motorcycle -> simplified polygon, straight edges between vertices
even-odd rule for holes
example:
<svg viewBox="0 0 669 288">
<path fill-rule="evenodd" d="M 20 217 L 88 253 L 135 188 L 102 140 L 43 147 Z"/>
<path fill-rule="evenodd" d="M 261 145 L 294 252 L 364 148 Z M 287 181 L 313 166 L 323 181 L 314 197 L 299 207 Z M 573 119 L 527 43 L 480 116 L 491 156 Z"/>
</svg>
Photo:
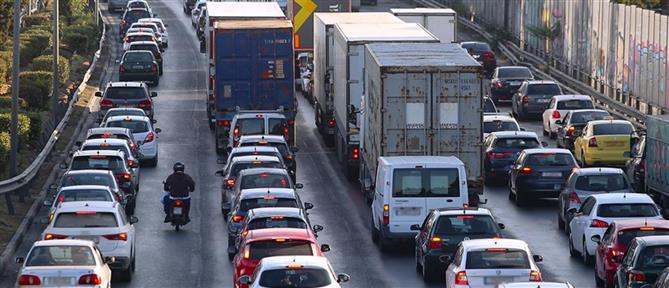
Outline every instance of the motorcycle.
<svg viewBox="0 0 669 288">
<path fill-rule="evenodd" d="M 185 206 L 188 204 L 184 201 L 190 199 L 190 196 L 186 197 L 174 197 L 170 196 L 169 198 L 172 203 L 170 213 L 171 225 L 175 227 L 175 231 L 180 231 L 180 226 L 184 226 L 188 223 L 186 220 L 184 213 Z"/>
</svg>

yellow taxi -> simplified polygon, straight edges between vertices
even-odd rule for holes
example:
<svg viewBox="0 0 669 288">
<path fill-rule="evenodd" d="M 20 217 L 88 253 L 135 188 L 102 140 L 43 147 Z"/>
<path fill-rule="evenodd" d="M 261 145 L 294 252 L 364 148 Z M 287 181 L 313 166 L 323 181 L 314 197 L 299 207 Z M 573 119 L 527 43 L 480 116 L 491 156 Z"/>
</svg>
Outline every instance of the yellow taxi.
<svg viewBox="0 0 669 288">
<path fill-rule="evenodd" d="M 624 166 L 630 155 L 630 138 L 635 135 L 635 128 L 629 121 L 623 120 L 594 120 L 587 123 L 581 134 L 574 142 L 574 155 L 576 159 L 582 167 L 596 165 Z"/>
</svg>

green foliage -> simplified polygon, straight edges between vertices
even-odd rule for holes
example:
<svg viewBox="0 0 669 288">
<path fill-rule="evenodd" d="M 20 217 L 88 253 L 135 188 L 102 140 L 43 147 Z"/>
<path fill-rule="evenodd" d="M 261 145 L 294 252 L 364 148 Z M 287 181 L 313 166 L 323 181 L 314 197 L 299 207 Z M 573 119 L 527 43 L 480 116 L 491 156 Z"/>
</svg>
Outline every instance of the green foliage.
<svg viewBox="0 0 669 288">
<path fill-rule="evenodd" d="M 31 133 L 30 124 L 30 117 L 24 114 L 19 113 L 18 122 L 19 144 L 22 146 L 28 144 L 30 139 L 30 131 Z M 0 131 L 10 131 L 11 118 L 11 114 L 9 111 L 4 113 L 0 113 Z"/>
<path fill-rule="evenodd" d="M 0 83 L 7 83 L 11 77 L 12 69 L 12 53 L 8 51 L 0 51 Z"/>
<path fill-rule="evenodd" d="M 641 8 L 648 9 L 654 9 L 659 8 L 660 4 L 661 4 L 662 0 L 617 0 L 616 2 L 621 4 L 630 5 L 635 5 Z"/>
<path fill-rule="evenodd" d="M 11 97 L 4 96 L 0 96 L 0 109 L 11 109 Z M 19 103 L 19 109 L 25 109 L 27 106 L 26 101 L 23 99 L 19 98 L 18 105 Z"/>
<path fill-rule="evenodd" d="M 51 39 L 51 33 L 47 31 L 40 29 L 29 29 L 21 33 L 21 47 L 20 60 L 21 66 L 25 66 L 31 62 L 35 58 L 41 55 L 45 48 L 49 47 Z"/>
<path fill-rule="evenodd" d="M 34 59 L 32 63 L 32 71 L 44 71 L 51 72 L 53 71 L 52 66 L 53 59 L 53 55 L 43 55 Z M 59 56 L 59 80 L 62 85 L 69 79 L 70 73 L 70 67 L 69 62 L 64 56 Z"/>
<path fill-rule="evenodd" d="M 47 110 L 49 102 L 51 88 L 52 74 L 51 72 L 39 71 L 26 71 L 20 73 L 19 77 L 20 79 L 20 84 L 19 97 L 27 101 L 28 109 L 38 111 L 43 110 Z"/>
<path fill-rule="evenodd" d="M 69 23 L 80 15 L 84 14 L 87 8 L 88 2 L 87 0 L 59 0 L 59 9 L 60 15 L 65 16 L 68 22 Z"/>
<path fill-rule="evenodd" d="M 545 25 L 535 26 L 527 26 L 528 31 L 538 37 L 545 40 L 552 40 L 560 36 L 562 31 L 561 30 L 561 25 L 560 21 L 556 21 L 552 26 Z"/>
<path fill-rule="evenodd" d="M 24 23 L 25 27 L 31 27 L 38 25 L 47 25 L 50 23 L 51 19 L 51 12 L 38 12 L 40 13 L 36 13 L 24 17 Z"/>
</svg>

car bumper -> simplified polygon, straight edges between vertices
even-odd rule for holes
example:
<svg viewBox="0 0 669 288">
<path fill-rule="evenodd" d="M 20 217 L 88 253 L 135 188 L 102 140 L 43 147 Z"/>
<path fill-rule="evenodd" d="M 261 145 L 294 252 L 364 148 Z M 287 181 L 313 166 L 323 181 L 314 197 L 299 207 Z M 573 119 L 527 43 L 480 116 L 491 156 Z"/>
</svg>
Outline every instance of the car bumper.
<svg viewBox="0 0 669 288">
<path fill-rule="evenodd" d="M 128 269 L 131 263 L 130 257 L 122 256 L 115 256 L 114 255 L 115 261 L 114 262 L 109 264 L 110 269 L 115 270 L 124 270 Z M 113 256 L 113 255 L 105 255 L 108 256 Z"/>
<path fill-rule="evenodd" d="M 127 73 L 119 74 L 119 81 L 156 81 L 159 77 L 160 76 L 156 73 L 129 73 L 125 72 Z"/>
<path fill-rule="evenodd" d="M 545 109 L 545 105 L 543 104 L 522 104 L 521 108 L 524 114 L 529 115 L 535 115 L 537 116 L 542 115 Z"/>
<path fill-rule="evenodd" d="M 404 240 L 414 239 L 416 235 L 416 232 L 394 232 L 390 231 L 390 227 L 386 225 L 382 225 L 381 228 L 381 232 L 383 236 L 385 239 Z"/>
<path fill-rule="evenodd" d="M 512 87 L 508 87 L 510 88 L 495 88 L 491 89 L 491 96 L 492 96 L 494 100 L 501 101 L 511 101 L 513 94 L 515 94 L 518 89 L 518 87 L 514 88 Z"/>
<path fill-rule="evenodd" d="M 516 185 L 518 189 L 529 194 L 523 196 L 531 196 L 539 198 L 553 198 L 558 197 L 560 192 L 563 187 L 565 180 L 562 178 L 540 178 L 535 177 L 531 178 L 527 178 L 517 179 Z"/>
<path fill-rule="evenodd" d="M 624 152 L 620 151 L 589 151 L 583 155 L 584 161 L 586 165 L 599 165 L 616 166 L 620 167 L 624 166 L 629 158 L 622 156 Z"/>
<path fill-rule="evenodd" d="M 153 142 L 140 145 L 140 149 L 141 155 L 140 160 L 144 160 L 153 159 L 157 158 L 158 154 L 158 146 L 154 139 L 154 141 Z"/>
</svg>

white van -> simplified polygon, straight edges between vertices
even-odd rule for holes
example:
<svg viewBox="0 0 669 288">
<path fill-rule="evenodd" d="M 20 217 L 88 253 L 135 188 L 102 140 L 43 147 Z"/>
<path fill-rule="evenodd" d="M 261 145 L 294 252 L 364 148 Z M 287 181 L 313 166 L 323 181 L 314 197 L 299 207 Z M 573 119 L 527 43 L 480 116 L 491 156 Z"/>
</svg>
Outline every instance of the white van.
<svg viewBox="0 0 669 288">
<path fill-rule="evenodd" d="M 441 208 L 459 208 L 468 203 L 467 177 L 465 167 L 462 161 L 455 156 L 395 156 L 391 157 L 379 157 L 372 207 L 372 237 L 383 251 L 389 239 L 412 239 L 417 232 L 409 230 L 412 224 L 422 224 L 430 210 Z"/>
</svg>

